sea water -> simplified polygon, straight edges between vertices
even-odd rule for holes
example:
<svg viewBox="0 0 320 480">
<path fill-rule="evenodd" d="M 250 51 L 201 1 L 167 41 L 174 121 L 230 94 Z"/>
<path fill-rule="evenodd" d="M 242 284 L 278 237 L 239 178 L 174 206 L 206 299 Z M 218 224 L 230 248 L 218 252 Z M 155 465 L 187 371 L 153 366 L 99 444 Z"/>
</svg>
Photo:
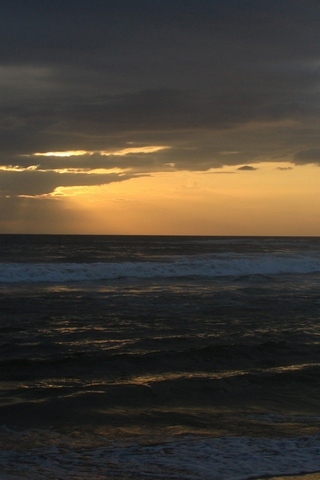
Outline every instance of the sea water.
<svg viewBox="0 0 320 480">
<path fill-rule="evenodd" d="M 0 479 L 180 479 L 243 480 L 268 475 L 320 471 L 320 238 L 243 237 L 0 235 Z"/>
</svg>

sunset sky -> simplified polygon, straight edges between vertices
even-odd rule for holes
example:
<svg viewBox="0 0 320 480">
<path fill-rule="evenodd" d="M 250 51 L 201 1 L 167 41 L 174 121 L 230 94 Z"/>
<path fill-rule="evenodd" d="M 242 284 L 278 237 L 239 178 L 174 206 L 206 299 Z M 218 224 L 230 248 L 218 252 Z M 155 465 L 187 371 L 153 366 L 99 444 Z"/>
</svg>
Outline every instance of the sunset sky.
<svg viewBox="0 0 320 480">
<path fill-rule="evenodd" d="M 320 0 L 2 0 L 0 8 L 0 233 L 175 234 L 210 235 L 320 235 Z"/>
</svg>

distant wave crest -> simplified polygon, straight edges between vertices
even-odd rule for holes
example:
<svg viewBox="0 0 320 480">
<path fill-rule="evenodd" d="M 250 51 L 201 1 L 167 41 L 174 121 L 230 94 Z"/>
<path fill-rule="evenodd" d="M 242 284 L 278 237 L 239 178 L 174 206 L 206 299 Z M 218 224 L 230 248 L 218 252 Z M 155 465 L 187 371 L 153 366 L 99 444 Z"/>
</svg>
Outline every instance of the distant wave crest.
<svg viewBox="0 0 320 480">
<path fill-rule="evenodd" d="M 141 279 L 154 278 L 174 278 L 195 276 L 210 277 L 259 275 L 294 274 L 303 274 L 320 272 L 320 258 L 317 252 L 313 255 L 305 255 L 301 254 L 289 255 L 252 254 L 244 255 L 239 254 L 225 255 L 206 255 L 183 256 L 164 262 L 117 262 L 83 263 L 4 263 L 0 264 L 0 282 L 6 283 L 25 282 L 62 282 L 110 280 L 124 278 L 137 278 Z"/>
</svg>

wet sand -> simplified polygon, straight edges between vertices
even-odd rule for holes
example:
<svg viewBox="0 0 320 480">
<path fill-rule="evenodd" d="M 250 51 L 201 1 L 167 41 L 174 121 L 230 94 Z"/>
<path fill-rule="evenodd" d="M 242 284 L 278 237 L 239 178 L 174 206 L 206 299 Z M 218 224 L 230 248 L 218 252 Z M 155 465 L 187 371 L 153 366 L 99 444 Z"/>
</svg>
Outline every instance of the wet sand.
<svg viewBox="0 0 320 480">
<path fill-rule="evenodd" d="M 318 472 L 316 473 L 307 474 L 295 475 L 290 475 L 271 477 L 261 477 L 256 480 L 320 480 L 320 473 Z"/>
</svg>

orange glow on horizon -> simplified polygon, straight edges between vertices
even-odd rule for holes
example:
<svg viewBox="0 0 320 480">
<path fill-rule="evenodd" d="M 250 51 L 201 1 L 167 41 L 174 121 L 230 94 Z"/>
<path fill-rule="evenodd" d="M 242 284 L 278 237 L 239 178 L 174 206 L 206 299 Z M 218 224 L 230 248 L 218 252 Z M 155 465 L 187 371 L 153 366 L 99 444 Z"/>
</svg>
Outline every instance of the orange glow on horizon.
<svg viewBox="0 0 320 480">
<path fill-rule="evenodd" d="M 319 193 L 319 168 L 314 166 L 293 167 L 281 164 L 287 170 L 279 171 L 279 164 L 258 164 L 255 171 L 239 171 L 233 167 L 228 167 L 220 171 L 158 173 L 146 178 L 136 178 L 123 182 L 115 182 L 104 186 L 88 187 L 71 187 L 59 189 L 61 194 L 68 195 L 64 201 L 75 210 L 82 213 L 82 222 L 77 233 L 108 234 L 153 234 L 204 235 L 320 235 L 320 226 L 317 220 L 320 216 Z"/>
</svg>

